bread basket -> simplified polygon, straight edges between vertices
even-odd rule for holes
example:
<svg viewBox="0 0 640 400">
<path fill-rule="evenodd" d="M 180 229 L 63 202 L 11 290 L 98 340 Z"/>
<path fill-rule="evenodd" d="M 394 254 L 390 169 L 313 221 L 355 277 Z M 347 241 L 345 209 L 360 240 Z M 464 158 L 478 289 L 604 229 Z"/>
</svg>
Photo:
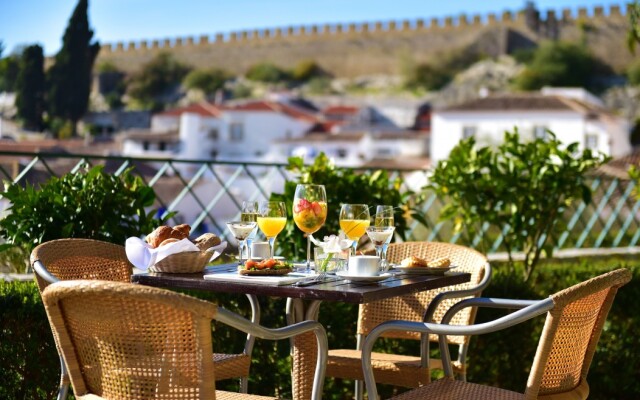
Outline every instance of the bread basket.
<svg viewBox="0 0 640 400">
<path fill-rule="evenodd" d="M 191 252 L 183 252 L 170 255 L 153 265 L 148 269 L 152 272 L 169 273 L 193 273 L 202 272 L 213 255 L 211 251 L 193 251 Z"/>
</svg>

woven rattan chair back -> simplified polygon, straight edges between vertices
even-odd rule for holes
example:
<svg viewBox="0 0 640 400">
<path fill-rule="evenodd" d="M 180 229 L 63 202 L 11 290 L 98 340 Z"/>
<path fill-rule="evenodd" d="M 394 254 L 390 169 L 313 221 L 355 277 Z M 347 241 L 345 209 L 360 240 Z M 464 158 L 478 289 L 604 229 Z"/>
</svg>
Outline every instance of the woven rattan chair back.
<svg viewBox="0 0 640 400">
<path fill-rule="evenodd" d="M 31 252 L 31 265 L 40 260 L 50 274 L 60 280 L 93 279 L 126 282 L 130 281 L 133 265 L 128 261 L 124 246 L 111 243 L 89 239 L 70 238 L 50 241 L 39 245 Z M 36 281 L 41 292 L 49 283 L 36 273 Z"/>
<path fill-rule="evenodd" d="M 619 269 L 576 285 L 550 296 L 555 305 L 548 313 L 527 385 L 526 399 L 535 399 L 541 396 L 571 392 L 588 393 L 586 378 L 607 316 L 619 287 L 630 281 L 631 275 L 627 269 Z"/>
<path fill-rule="evenodd" d="M 456 266 L 455 271 L 471 273 L 471 280 L 466 283 L 394 298 L 363 304 L 359 309 L 357 333 L 363 335 L 367 334 L 380 323 L 391 320 L 423 321 L 425 311 L 429 304 L 438 293 L 446 291 L 468 289 L 478 285 L 484 277 L 488 263 L 487 258 L 482 254 L 470 248 L 454 244 L 435 242 L 405 242 L 390 244 L 387 251 L 387 259 L 392 263 L 399 263 L 404 259 L 410 256 L 416 256 L 424 259 L 431 260 L 442 257 L 448 257 L 452 264 Z M 472 323 L 475 317 L 475 310 L 467 309 L 457 314 L 452 321 L 452 324 L 465 325 Z M 461 300 L 460 298 L 443 300 L 436 310 L 434 317 L 434 322 L 440 322 L 441 318 L 451 305 Z M 420 335 L 413 332 L 393 331 L 384 336 L 402 339 L 420 339 Z M 449 336 L 449 343 L 462 344 L 468 341 L 468 337 Z M 430 340 L 438 341 L 437 335 L 431 335 Z"/>
<path fill-rule="evenodd" d="M 212 358 L 211 321 L 216 316 L 217 308 L 214 304 L 162 289 L 104 281 L 75 281 L 58 283 L 45 289 L 42 296 L 51 325 L 56 332 L 76 396 L 94 395 L 100 398 L 127 400 L 137 400 L 155 398 L 183 400 L 196 399 L 215 399 L 214 367 Z"/>
</svg>

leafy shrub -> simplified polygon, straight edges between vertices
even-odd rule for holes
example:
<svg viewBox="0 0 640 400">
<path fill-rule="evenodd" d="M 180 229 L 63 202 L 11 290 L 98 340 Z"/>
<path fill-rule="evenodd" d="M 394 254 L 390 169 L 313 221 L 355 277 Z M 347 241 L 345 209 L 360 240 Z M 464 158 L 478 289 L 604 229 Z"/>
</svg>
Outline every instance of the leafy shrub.
<svg viewBox="0 0 640 400">
<path fill-rule="evenodd" d="M 306 240 L 292 221 L 292 206 L 296 185 L 300 183 L 324 184 L 327 195 L 328 213 L 325 225 L 313 237 L 321 238 L 326 235 L 339 233 L 339 216 L 341 204 L 368 204 L 371 208 L 378 204 L 395 205 L 395 217 L 396 233 L 404 239 L 408 224 L 408 218 L 414 218 L 419 221 L 423 221 L 420 214 L 412 208 L 416 194 L 410 191 L 399 191 L 403 183 L 401 178 L 391 179 L 386 171 L 378 170 L 370 174 L 357 172 L 352 169 L 336 167 L 325 154 L 321 153 L 314 161 L 313 165 L 305 165 L 302 158 L 296 157 L 289 158 L 288 170 L 292 171 L 298 175 L 298 181 L 287 181 L 285 185 L 284 194 L 271 194 L 271 200 L 285 202 L 288 215 L 288 222 L 283 233 L 290 240 L 277 242 L 277 246 L 285 257 L 292 259 L 302 259 L 306 257 Z"/>
<path fill-rule="evenodd" d="M 637 60 L 631 64 L 627 69 L 627 78 L 630 84 L 637 86 L 640 85 L 640 60 Z"/>
<path fill-rule="evenodd" d="M 327 74 L 315 61 L 311 60 L 305 60 L 298 63 L 294 68 L 291 73 L 291 77 L 296 81 L 302 82 L 306 82 L 310 80 L 315 78 L 319 78 L 327 76 Z"/>
<path fill-rule="evenodd" d="M 143 66 L 141 70 L 130 77 L 128 84 L 128 93 L 132 99 L 138 102 L 141 106 L 157 110 L 162 107 L 163 100 L 179 85 L 191 68 L 181 63 L 168 53 L 160 53 L 153 59 Z"/>
<path fill-rule="evenodd" d="M 128 237 L 135 236 L 150 232 L 162 222 L 154 217 L 156 210 L 146 211 L 155 201 L 155 194 L 152 188 L 147 186 L 140 177 L 134 177 L 128 169 L 118 176 L 105 173 L 102 166 L 97 166 L 87 170 L 67 174 L 60 178 L 53 177 L 39 188 L 29 185 L 24 188 L 18 185 L 6 183 L 2 196 L 10 202 L 9 214 L 0 221 L 0 235 L 8 242 L 0 246 L 0 251 L 10 248 L 20 248 L 27 256 L 35 246 L 43 242 L 61 238 L 88 238 L 123 244 Z"/>
<path fill-rule="evenodd" d="M 268 83 L 277 83 L 285 81 L 289 79 L 289 75 L 286 71 L 272 63 L 264 62 L 250 67 L 246 74 L 246 78 L 250 80 Z"/>
<path fill-rule="evenodd" d="M 530 277 L 544 250 L 548 256 L 552 251 L 552 239 L 561 227 L 563 211 L 575 201 L 581 199 L 587 204 L 591 199 L 590 187 L 586 184 L 586 173 L 606 160 L 605 156 L 594 154 L 588 149 L 578 154 L 578 143 L 570 144 L 565 148 L 552 132 L 548 132 L 549 139 L 539 139 L 526 143 L 521 142 L 517 129 L 513 133 L 505 132 L 504 142 L 495 149 L 491 147 L 476 148 L 474 137 L 461 141 L 451 152 L 449 159 L 440 161 L 432 173 L 429 188 L 442 198 L 446 198 L 446 204 L 441 211 L 441 219 L 454 219 L 456 231 L 460 232 L 465 229 L 472 234 L 482 229 L 484 223 L 503 231 L 503 245 L 509 255 L 510 265 L 513 269 L 513 254 L 517 251 L 524 252 L 525 280 Z"/>
<path fill-rule="evenodd" d="M 545 86 L 572 86 L 587 87 L 590 83 L 590 78 L 595 68 L 599 64 L 589 50 L 584 46 L 568 42 L 553 42 L 549 41 L 541 44 L 536 51 L 529 65 L 517 78 L 515 83 L 518 88 L 524 90 L 537 90 Z"/>
<path fill-rule="evenodd" d="M 205 70 L 201 69 L 192 71 L 185 77 L 183 82 L 186 88 L 191 89 L 197 89 L 201 90 L 208 95 L 214 94 L 218 89 L 222 88 L 226 80 L 229 79 L 229 73 L 221 69 L 213 68 Z"/>
</svg>

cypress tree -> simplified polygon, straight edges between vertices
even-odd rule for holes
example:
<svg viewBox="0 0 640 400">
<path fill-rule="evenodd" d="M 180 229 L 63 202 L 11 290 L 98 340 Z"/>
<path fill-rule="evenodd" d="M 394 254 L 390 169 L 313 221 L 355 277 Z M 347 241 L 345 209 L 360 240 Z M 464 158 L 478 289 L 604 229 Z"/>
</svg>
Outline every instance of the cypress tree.
<svg viewBox="0 0 640 400">
<path fill-rule="evenodd" d="M 48 97 L 49 109 L 52 116 L 71 122 L 74 137 L 76 133 L 76 125 L 88 109 L 91 84 L 92 67 L 100 47 L 98 42 L 90 43 L 94 33 L 90 28 L 87 14 L 88 6 L 88 0 L 79 0 L 77 5 L 70 19 L 63 37 L 63 46 L 55 57 L 55 64 L 49 69 L 48 76 L 49 84 Z"/>
<path fill-rule="evenodd" d="M 45 87 L 44 62 L 43 50 L 41 46 L 37 45 L 33 45 L 26 48 L 23 52 L 20 64 L 20 69 L 16 83 L 16 105 L 18 118 L 22 120 L 25 128 L 29 130 L 41 131 L 43 128 L 43 114 L 45 107 L 44 99 Z"/>
</svg>

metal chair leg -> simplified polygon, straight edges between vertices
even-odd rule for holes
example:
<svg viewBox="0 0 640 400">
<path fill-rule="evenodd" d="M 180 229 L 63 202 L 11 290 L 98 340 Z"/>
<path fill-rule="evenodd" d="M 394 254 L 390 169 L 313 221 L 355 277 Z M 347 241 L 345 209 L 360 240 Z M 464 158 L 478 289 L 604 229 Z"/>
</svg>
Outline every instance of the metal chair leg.
<svg viewBox="0 0 640 400">
<path fill-rule="evenodd" d="M 355 400 L 363 400 L 364 386 L 364 382 L 359 380 L 356 380 L 355 383 Z"/>
<path fill-rule="evenodd" d="M 58 357 L 60 358 L 61 370 L 60 384 L 58 393 L 57 400 L 67 400 L 70 384 L 70 382 L 67 371 L 66 366 L 62 357 Z"/>
<path fill-rule="evenodd" d="M 247 377 L 244 377 L 240 378 L 240 387 L 239 389 L 240 393 L 244 393 L 244 394 L 248 393 L 248 379 Z"/>
</svg>

